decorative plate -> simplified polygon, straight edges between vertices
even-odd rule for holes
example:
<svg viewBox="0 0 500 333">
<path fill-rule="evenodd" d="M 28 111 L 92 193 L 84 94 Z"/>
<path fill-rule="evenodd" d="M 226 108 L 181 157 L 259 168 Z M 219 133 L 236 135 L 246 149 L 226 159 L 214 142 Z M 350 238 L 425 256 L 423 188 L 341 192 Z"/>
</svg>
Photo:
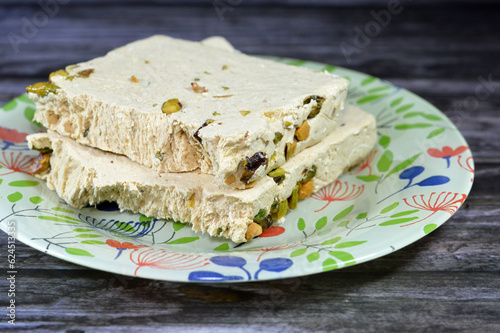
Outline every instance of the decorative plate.
<svg viewBox="0 0 500 333">
<path fill-rule="evenodd" d="M 336 181 L 300 203 L 298 208 L 288 213 L 284 224 L 273 226 L 249 243 L 238 244 L 191 231 L 188 225 L 119 211 L 115 205 L 107 204 L 81 209 L 71 208 L 42 182 L 26 173 L 35 154 L 28 149 L 25 138 L 27 134 L 40 131 L 38 124 L 33 123 L 34 105 L 24 94 L 2 106 L 0 114 L 0 228 L 29 246 L 64 260 L 92 268 L 125 275 L 161 280 L 210 282 L 267 280 L 299 276 L 342 268 L 377 258 L 397 250 L 425 236 L 449 219 L 463 203 L 472 186 L 474 169 L 471 153 L 464 139 L 452 123 L 437 109 L 417 96 L 388 82 L 357 72 L 324 64 L 281 58 L 271 58 L 276 61 L 328 71 L 351 80 L 348 101 L 375 115 L 378 122 L 379 143 L 365 161 L 342 176 Z"/>
</svg>

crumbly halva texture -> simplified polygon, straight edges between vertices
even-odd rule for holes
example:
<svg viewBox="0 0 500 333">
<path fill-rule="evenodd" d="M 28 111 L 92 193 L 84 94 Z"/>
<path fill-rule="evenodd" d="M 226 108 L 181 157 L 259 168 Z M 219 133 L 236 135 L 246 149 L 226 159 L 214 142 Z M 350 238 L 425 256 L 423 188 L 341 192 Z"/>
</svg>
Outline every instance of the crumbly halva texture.
<svg viewBox="0 0 500 333">
<path fill-rule="evenodd" d="M 285 162 L 287 158 L 320 141 L 335 127 L 348 90 L 348 81 L 332 74 L 283 64 L 246 55 L 233 49 L 221 38 L 200 42 L 185 41 L 164 36 L 154 36 L 127 45 L 110 52 L 106 56 L 68 67 L 50 74 L 50 83 L 42 83 L 28 87 L 29 97 L 36 101 L 37 109 L 34 119 L 49 129 L 74 139 L 82 144 L 123 155 L 158 172 L 183 172 L 196 170 L 216 176 L 218 184 L 227 184 L 236 188 L 245 188 Z"/>
<path fill-rule="evenodd" d="M 210 46 L 219 48 L 224 50 L 231 51 L 235 50 L 233 46 L 228 40 L 221 36 L 212 36 L 206 38 L 201 41 L 202 44 Z"/>
<path fill-rule="evenodd" d="M 125 157 L 82 145 L 72 140 L 54 133 L 33 134 L 28 137 L 30 147 L 50 154 L 50 167 L 44 171 L 35 175 L 46 180 L 49 188 L 56 190 L 57 194 L 72 206 L 83 207 L 105 201 L 116 201 L 121 210 L 128 210 L 159 218 L 170 218 L 177 221 L 190 222 L 194 230 L 208 232 L 211 236 L 218 235 L 239 242 L 248 240 L 248 229 L 256 226 L 253 221 L 261 221 L 264 217 L 281 218 L 288 208 L 295 208 L 293 201 L 301 197 L 297 187 L 307 184 L 311 188 L 306 196 L 332 182 L 345 170 L 363 160 L 373 147 L 376 141 L 376 130 L 374 117 L 354 107 L 348 107 L 340 125 L 319 143 L 306 149 L 289 160 L 281 168 L 284 178 L 278 177 L 281 173 L 277 172 L 274 177 L 267 176 L 259 180 L 254 187 L 243 191 L 230 188 L 222 188 L 216 185 L 214 177 L 197 171 L 186 173 L 164 173 L 159 175 L 150 169 L 134 162 Z"/>
</svg>

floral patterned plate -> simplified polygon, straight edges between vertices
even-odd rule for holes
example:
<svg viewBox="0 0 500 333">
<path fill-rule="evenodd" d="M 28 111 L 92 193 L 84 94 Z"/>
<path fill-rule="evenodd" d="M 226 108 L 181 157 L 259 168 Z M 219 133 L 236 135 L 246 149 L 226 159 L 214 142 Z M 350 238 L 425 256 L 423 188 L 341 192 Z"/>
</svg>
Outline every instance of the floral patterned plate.
<svg viewBox="0 0 500 333">
<path fill-rule="evenodd" d="M 352 81 L 348 101 L 375 115 L 378 122 L 379 141 L 376 148 L 363 163 L 346 173 L 338 180 L 299 204 L 298 208 L 288 213 L 284 224 L 273 226 L 248 244 L 238 244 L 191 231 L 188 225 L 177 222 L 160 220 L 126 212 L 120 213 L 115 205 L 109 203 L 82 209 L 75 209 L 67 205 L 41 181 L 27 174 L 27 169 L 35 154 L 27 149 L 26 134 L 40 131 L 38 124 L 32 123 L 34 105 L 24 94 L 3 106 L 0 113 L 0 228 L 15 234 L 21 242 L 61 259 L 89 267 L 119 274 L 169 281 L 241 281 L 277 279 L 311 274 L 346 267 L 380 257 L 414 242 L 443 224 L 463 203 L 472 186 L 474 170 L 471 153 L 464 139 L 452 123 L 437 109 L 417 96 L 388 82 L 354 71 L 317 63 L 273 57 L 273 60 L 330 72 L 347 78 Z"/>
</svg>

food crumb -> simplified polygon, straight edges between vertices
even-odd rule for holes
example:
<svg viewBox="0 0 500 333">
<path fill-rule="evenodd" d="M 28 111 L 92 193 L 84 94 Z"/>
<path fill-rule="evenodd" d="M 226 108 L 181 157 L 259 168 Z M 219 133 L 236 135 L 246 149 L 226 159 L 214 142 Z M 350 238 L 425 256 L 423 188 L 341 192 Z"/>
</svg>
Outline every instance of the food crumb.
<svg viewBox="0 0 500 333">
<path fill-rule="evenodd" d="M 83 70 L 77 73 L 77 75 L 78 77 L 87 78 L 93 73 L 94 73 L 94 69 L 85 69 L 87 70 Z"/>
<path fill-rule="evenodd" d="M 194 82 L 193 83 L 192 81 L 191 86 L 194 92 L 198 93 L 202 93 L 207 92 L 206 88 L 202 86 L 198 85 L 198 83 Z"/>
</svg>

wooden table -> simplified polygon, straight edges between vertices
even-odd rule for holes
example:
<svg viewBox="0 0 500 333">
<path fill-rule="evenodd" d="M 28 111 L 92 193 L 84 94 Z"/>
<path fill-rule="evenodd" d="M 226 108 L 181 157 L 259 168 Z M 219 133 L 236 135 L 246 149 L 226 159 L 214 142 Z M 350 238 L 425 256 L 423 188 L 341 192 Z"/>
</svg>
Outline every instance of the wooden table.
<svg viewBox="0 0 500 333">
<path fill-rule="evenodd" d="M 348 57 L 340 45 L 356 45 L 356 27 L 363 29 L 376 20 L 370 11 L 388 10 L 388 1 L 355 1 L 348 5 L 340 1 L 278 1 L 146 1 L 110 1 L 109 5 L 97 1 L 63 0 L 49 12 L 55 14 L 45 21 L 39 13 L 44 9 L 34 0 L 0 2 L 0 101 L 2 105 L 23 92 L 26 85 L 44 80 L 53 69 L 102 55 L 109 50 L 125 43 L 157 33 L 195 40 L 212 35 L 223 35 L 239 49 L 247 53 L 291 57 L 344 66 L 391 81 L 423 97 L 445 112 L 456 124 L 467 140 L 474 155 L 477 170 L 475 184 L 465 205 L 444 225 L 423 239 L 395 253 L 367 263 L 336 271 L 298 278 L 257 283 L 223 284 L 218 285 L 177 283 L 131 278 L 80 267 L 44 254 L 22 244 L 17 244 L 17 315 L 15 328 L 8 324 L 5 314 L 7 280 L 0 278 L 2 306 L 0 330 L 47 331 L 168 331 L 191 332 L 209 330 L 220 332 L 251 331 L 292 332 L 304 331 L 431 332 L 500 332 L 500 326 L 500 93 L 500 6 L 487 1 L 435 2 L 429 1 L 406 3 L 400 7 L 362 44 L 358 36 L 357 50 Z M 6 272 L 6 235 L 1 232 L 1 271 Z M 25 39 L 11 44 L 7 37 L 10 31 Z M 37 23 L 39 27 L 29 33 L 26 22 Z M 482 80 L 491 81 L 484 92 Z"/>
</svg>

